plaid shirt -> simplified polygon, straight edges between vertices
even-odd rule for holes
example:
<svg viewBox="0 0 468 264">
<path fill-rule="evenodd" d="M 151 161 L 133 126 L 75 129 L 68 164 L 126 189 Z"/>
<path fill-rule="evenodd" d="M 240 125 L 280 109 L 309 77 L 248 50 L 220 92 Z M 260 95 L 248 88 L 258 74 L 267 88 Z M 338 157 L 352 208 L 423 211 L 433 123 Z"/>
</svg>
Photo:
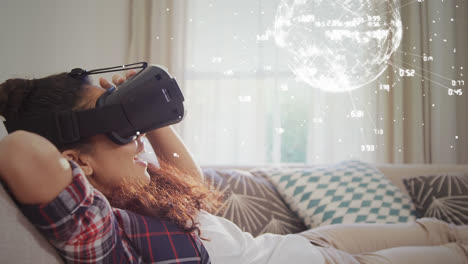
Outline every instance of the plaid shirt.
<svg viewBox="0 0 468 264">
<path fill-rule="evenodd" d="M 65 189 L 50 203 L 42 205 L 20 205 L 21 209 L 26 216 L 41 232 L 56 249 L 65 262 L 70 263 L 185 263 L 210 263 L 208 253 L 196 234 L 181 232 L 173 223 L 143 216 L 124 210 L 112 208 L 105 197 L 90 185 L 79 166 L 70 161 L 73 173 L 72 183 Z"/>
</svg>

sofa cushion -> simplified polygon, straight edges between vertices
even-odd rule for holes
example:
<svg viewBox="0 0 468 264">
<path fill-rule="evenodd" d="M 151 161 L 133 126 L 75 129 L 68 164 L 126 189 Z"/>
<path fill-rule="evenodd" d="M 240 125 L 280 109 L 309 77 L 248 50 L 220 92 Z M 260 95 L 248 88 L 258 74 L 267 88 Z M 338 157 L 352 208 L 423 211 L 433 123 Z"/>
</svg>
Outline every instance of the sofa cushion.
<svg viewBox="0 0 468 264">
<path fill-rule="evenodd" d="M 265 233 L 286 234 L 299 232 L 307 229 L 295 213 L 291 211 L 281 198 L 271 183 L 260 175 L 241 170 L 232 170 L 228 169 L 220 170 L 210 168 L 202 170 L 205 176 L 205 180 L 212 184 L 216 189 L 224 194 L 225 207 L 214 214 L 230 220 L 239 226 L 242 230 L 250 233 L 254 236 Z"/>
<path fill-rule="evenodd" d="M 17 207 L 16 205 L 4 189 L 0 183 L 0 207 L 2 211 L 1 213 L 0 226 L 0 235 L 1 239 L 0 246 L 0 263 L 31 263 L 46 264 L 63 263 L 53 247 L 44 239 L 36 229 L 26 218 Z"/>
<path fill-rule="evenodd" d="M 450 223 L 461 225 L 468 224 L 468 175 L 459 171 L 458 173 L 446 173 L 425 175 L 404 179 L 403 182 L 415 205 L 417 217 L 434 217 Z"/>
<path fill-rule="evenodd" d="M 330 224 L 349 223 L 393 223 L 415 221 L 414 207 L 409 197 L 373 166 L 359 161 L 351 160 L 332 165 L 297 169 L 293 168 L 278 170 L 270 172 L 269 178 L 293 211 L 297 212 L 309 228 Z"/>
</svg>

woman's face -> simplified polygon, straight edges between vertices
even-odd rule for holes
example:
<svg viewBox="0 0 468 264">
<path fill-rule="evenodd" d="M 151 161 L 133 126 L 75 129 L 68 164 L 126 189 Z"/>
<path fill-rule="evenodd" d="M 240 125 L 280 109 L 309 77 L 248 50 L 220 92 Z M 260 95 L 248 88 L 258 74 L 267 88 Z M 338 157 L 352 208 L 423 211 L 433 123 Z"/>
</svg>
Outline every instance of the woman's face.
<svg viewBox="0 0 468 264">
<path fill-rule="evenodd" d="M 141 153 L 144 149 L 144 145 L 142 141 L 141 136 L 137 139 L 125 145 L 119 145 L 115 143 L 103 134 L 99 134 L 90 138 L 91 151 L 80 154 L 82 158 L 81 163 L 86 162 L 87 169 L 84 169 L 86 175 L 93 186 L 105 194 L 110 192 L 115 188 L 127 183 L 134 184 L 146 184 L 150 182 L 150 177 L 147 171 L 147 163 L 137 158 L 137 154 Z M 94 105 L 97 100 L 106 90 L 96 86 L 88 86 L 86 89 L 86 97 L 90 96 L 89 102 Z"/>
</svg>

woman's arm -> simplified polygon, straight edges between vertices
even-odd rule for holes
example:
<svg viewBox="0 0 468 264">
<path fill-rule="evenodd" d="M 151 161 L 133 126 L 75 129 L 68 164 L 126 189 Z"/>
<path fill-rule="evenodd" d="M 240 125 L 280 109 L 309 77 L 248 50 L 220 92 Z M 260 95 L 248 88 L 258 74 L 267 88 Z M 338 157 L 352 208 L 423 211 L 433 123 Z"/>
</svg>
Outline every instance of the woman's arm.
<svg viewBox="0 0 468 264">
<path fill-rule="evenodd" d="M 161 157 L 170 164 L 182 170 L 186 171 L 199 178 L 203 181 L 203 174 L 200 167 L 195 161 L 193 157 L 175 130 L 170 126 L 165 127 L 148 132 L 146 135 L 154 150 L 158 157 Z"/>
<path fill-rule="evenodd" d="M 60 153 L 54 145 L 46 139 L 38 135 L 24 131 L 16 131 L 3 138 L 0 142 L 0 177 L 8 186 L 12 193 L 18 201 L 24 204 L 38 204 L 50 202 L 67 186 L 72 182 L 72 174 L 70 166 L 68 162 Z"/>
<path fill-rule="evenodd" d="M 125 243 L 122 242 L 121 232 L 111 208 L 107 200 L 103 195 L 91 187 L 78 165 L 70 162 L 64 158 L 51 142 L 41 136 L 23 131 L 17 131 L 5 137 L 0 141 L 0 177 L 8 186 L 12 194 L 19 203 L 20 208 L 25 216 L 40 230 L 42 235 L 55 247 L 62 258 L 75 263 L 128 263 L 139 258 L 137 253 Z"/>
</svg>

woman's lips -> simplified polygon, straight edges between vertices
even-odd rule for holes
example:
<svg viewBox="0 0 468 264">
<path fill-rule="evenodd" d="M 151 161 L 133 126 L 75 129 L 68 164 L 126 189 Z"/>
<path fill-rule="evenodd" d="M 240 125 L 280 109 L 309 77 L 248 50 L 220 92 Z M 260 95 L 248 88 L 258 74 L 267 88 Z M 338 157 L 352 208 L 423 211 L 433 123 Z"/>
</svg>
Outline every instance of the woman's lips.
<svg viewBox="0 0 468 264">
<path fill-rule="evenodd" d="M 135 164 L 136 163 L 142 165 L 146 167 L 148 166 L 148 163 L 146 161 L 139 159 L 136 157 L 134 157 Z"/>
</svg>

